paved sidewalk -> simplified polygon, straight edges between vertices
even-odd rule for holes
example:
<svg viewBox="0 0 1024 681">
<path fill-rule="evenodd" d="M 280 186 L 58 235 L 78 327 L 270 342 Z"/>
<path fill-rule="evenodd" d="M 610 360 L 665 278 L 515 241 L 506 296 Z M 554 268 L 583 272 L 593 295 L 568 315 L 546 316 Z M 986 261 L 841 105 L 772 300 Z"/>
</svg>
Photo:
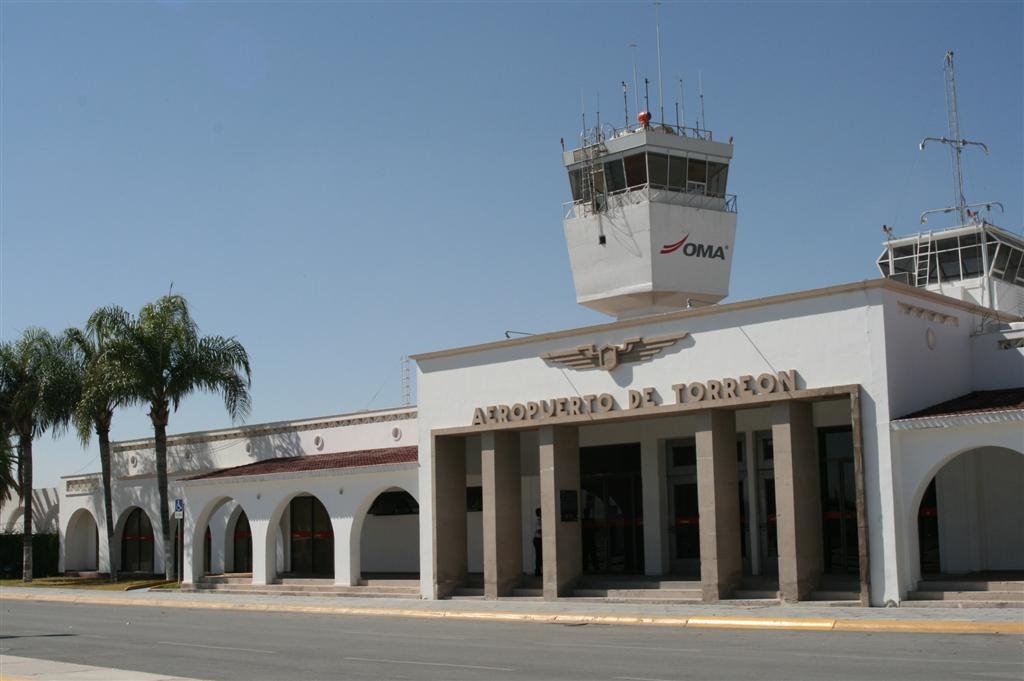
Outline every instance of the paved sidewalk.
<svg viewBox="0 0 1024 681">
<path fill-rule="evenodd" d="M 68 663 L 7 655 L 0 655 L 0 681 L 199 681 L 182 677 Z"/>
<path fill-rule="evenodd" d="M 928 633 L 984 633 L 1024 635 L 1024 613 L 1021 609 L 985 608 L 874 608 L 826 606 L 806 604 L 729 605 L 608 603 L 567 599 L 554 602 L 516 598 L 493 600 L 458 599 L 438 601 L 356 597 L 226 594 L 147 590 L 116 592 L 48 588 L 11 587 L 0 590 L 0 600 L 32 600 L 113 605 L 192 608 L 320 614 L 394 616 L 420 618 L 450 618 L 486 621 L 520 621 L 646 625 L 650 626 L 721 627 L 847 631 L 894 631 Z"/>
</svg>

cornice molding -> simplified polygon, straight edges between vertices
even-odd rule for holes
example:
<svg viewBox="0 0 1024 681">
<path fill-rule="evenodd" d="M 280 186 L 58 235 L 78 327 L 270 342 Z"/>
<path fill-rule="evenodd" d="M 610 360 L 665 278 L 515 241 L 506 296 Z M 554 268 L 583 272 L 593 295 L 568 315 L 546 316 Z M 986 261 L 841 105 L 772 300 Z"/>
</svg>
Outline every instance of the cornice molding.
<svg viewBox="0 0 1024 681">
<path fill-rule="evenodd" d="M 1014 410 L 979 412 L 973 413 L 942 415 L 899 420 L 890 422 L 890 429 L 894 431 L 901 431 L 942 428 L 1012 422 L 1024 422 L 1024 410 L 1014 408 Z"/>
</svg>

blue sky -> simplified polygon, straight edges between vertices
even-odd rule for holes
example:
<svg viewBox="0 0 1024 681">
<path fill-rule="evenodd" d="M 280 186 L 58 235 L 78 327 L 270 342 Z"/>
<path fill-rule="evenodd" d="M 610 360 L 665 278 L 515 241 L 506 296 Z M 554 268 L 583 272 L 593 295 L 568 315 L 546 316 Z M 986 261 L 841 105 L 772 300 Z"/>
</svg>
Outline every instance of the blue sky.
<svg viewBox="0 0 1024 681">
<path fill-rule="evenodd" d="M 400 404 L 401 355 L 500 338 L 505 330 L 541 331 L 600 322 L 604 317 L 576 305 L 560 221 L 568 190 L 558 143 L 578 136 L 581 89 L 592 118 L 599 91 L 603 119 L 622 124 L 620 80 L 632 81 L 630 42 L 637 42 L 640 72 L 656 81 L 654 10 L 652 3 L 395 3 L 387 4 L 196 2 L 14 3 L 0 3 L 0 227 L 0 337 L 10 340 L 31 324 L 58 330 L 83 323 L 94 307 L 115 302 L 133 310 L 173 288 L 189 297 L 203 332 L 238 336 L 254 360 L 252 423 Z M 946 134 L 942 55 L 956 51 L 963 134 L 990 144 L 992 156 L 967 151 L 968 199 L 1003 201 L 1007 212 L 993 221 L 1018 232 L 1022 226 L 1024 155 L 1022 3 L 664 3 L 661 12 L 667 111 L 673 111 L 678 76 L 686 81 L 686 119 L 692 125 L 698 70 L 703 76 L 707 123 L 719 139 L 736 137 L 729 191 L 739 195 L 739 223 L 730 300 L 873 278 L 884 222 L 911 233 L 920 212 L 952 202 L 949 157 L 941 147 L 916 150 L 922 136 Z M 36 447 L 36 485 L 54 484 L 60 475 L 99 469 L 94 446 L 83 450 L 73 438 L 44 437 Z M 194 397 L 171 418 L 172 432 L 231 425 L 217 397 Z M 144 411 L 129 408 L 114 416 L 115 439 L 151 435 Z"/>
</svg>

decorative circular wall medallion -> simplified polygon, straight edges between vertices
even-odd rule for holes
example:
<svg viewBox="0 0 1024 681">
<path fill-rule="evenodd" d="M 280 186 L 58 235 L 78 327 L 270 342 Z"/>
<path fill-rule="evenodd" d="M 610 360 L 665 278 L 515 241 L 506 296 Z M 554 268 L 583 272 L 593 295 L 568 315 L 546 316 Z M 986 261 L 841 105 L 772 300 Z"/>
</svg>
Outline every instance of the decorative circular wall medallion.
<svg viewBox="0 0 1024 681">
<path fill-rule="evenodd" d="M 251 442 L 247 442 L 245 445 L 245 452 L 248 454 L 252 454 L 253 447 Z"/>
<path fill-rule="evenodd" d="M 926 344 L 929 349 L 934 349 L 936 345 L 937 341 L 937 337 L 933 329 L 928 328 L 925 335 L 926 337 Z"/>
<path fill-rule="evenodd" d="M 322 450 L 324 446 L 324 442 L 323 438 L 319 435 L 315 436 L 313 443 L 317 450 Z"/>
<path fill-rule="evenodd" d="M 129 461 L 129 463 L 132 468 L 136 468 L 138 465 L 138 459 L 136 455 L 131 455 Z"/>
<path fill-rule="evenodd" d="M 394 441 L 399 441 L 402 437 L 402 430 L 398 427 L 394 427 L 391 431 L 391 435 Z"/>
</svg>

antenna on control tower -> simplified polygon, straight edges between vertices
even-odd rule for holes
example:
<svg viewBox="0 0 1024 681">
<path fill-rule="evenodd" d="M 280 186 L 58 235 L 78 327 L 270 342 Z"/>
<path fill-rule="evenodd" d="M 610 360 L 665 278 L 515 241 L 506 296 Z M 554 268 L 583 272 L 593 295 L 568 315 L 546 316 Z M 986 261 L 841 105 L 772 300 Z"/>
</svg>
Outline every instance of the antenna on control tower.
<svg viewBox="0 0 1024 681">
<path fill-rule="evenodd" d="M 635 101 L 635 106 L 639 114 L 639 96 L 637 72 L 636 57 L 637 43 L 630 43 L 628 46 L 632 51 L 633 81 Z"/>
<path fill-rule="evenodd" d="M 658 64 L 659 94 L 659 99 L 660 115 L 659 122 L 664 125 L 664 102 L 663 89 L 662 66 L 662 61 L 660 37 L 660 8 L 661 4 L 660 0 L 656 0 L 655 4 L 656 12 L 656 32 Z"/>
<path fill-rule="evenodd" d="M 948 212 L 957 211 L 961 225 L 966 225 L 970 217 L 965 195 L 961 153 L 966 146 L 979 146 L 987 156 L 989 149 L 984 143 L 962 139 L 960 128 L 958 108 L 957 87 L 954 66 L 954 52 L 950 51 L 945 54 L 944 69 L 949 137 L 927 137 L 921 141 L 919 147 L 922 151 L 929 141 L 935 141 L 950 146 L 951 153 L 955 206 L 935 212 Z M 922 215 L 922 222 L 926 221 Z"/>
</svg>

